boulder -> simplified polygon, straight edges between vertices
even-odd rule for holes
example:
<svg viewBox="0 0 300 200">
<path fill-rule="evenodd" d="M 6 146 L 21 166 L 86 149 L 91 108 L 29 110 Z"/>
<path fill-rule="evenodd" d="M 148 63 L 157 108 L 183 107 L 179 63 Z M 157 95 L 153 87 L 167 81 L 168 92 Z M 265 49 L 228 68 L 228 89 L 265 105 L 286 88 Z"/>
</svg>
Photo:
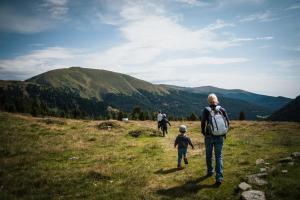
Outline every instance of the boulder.
<svg viewBox="0 0 300 200">
<path fill-rule="evenodd" d="M 263 164 L 264 162 L 264 160 L 262 159 L 257 159 L 256 161 L 256 165 Z"/>
<path fill-rule="evenodd" d="M 265 168 L 260 168 L 260 172 L 262 172 L 262 173 L 267 171 L 267 169 Z"/>
<path fill-rule="evenodd" d="M 288 165 L 293 166 L 294 166 L 294 162 L 288 162 Z"/>
<path fill-rule="evenodd" d="M 247 182 L 250 184 L 252 184 L 260 186 L 266 185 L 269 183 L 260 177 L 262 176 L 259 176 L 259 174 L 254 174 L 252 175 L 248 175 L 247 178 Z M 261 174 L 263 174 L 262 172 Z"/>
<path fill-rule="evenodd" d="M 277 161 L 281 163 L 291 162 L 293 161 L 292 158 L 293 157 L 285 157 L 287 158 L 282 158 Z"/>
<path fill-rule="evenodd" d="M 246 191 L 251 189 L 253 187 L 245 182 L 243 182 L 238 185 L 240 186 L 238 186 L 241 191 Z"/>
<path fill-rule="evenodd" d="M 251 190 L 249 191 L 245 191 L 241 194 L 241 198 L 244 200 L 266 200 L 266 198 L 264 192 L 256 190 Z"/>
<path fill-rule="evenodd" d="M 294 152 L 290 155 L 294 158 L 299 158 L 300 156 L 300 152 Z"/>
<path fill-rule="evenodd" d="M 281 172 L 284 174 L 288 173 L 288 170 L 282 170 Z"/>
</svg>

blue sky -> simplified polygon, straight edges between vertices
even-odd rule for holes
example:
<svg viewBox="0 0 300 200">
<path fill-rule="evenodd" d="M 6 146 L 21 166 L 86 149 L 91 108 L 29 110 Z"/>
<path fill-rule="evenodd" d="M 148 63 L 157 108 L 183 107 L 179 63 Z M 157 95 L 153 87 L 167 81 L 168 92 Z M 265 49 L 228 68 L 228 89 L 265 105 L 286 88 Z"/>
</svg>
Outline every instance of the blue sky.
<svg viewBox="0 0 300 200">
<path fill-rule="evenodd" d="M 199 86 L 210 85 L 230 89 L 237 88 L 268 95 L 277 96 L 295 97 L 300 94 L 300 1 L 292 0 L 206 0 L 85 0 L 42 0 L 38 1 L 32 0 L 21 1 L 11 0 L 0 0 L 0 79 L 9 80 L 24 80 L 40 73 L 53 69 L 75 66 L 104 69 L 128 74 L 156 84 L 173 84 L 181 86 Z"/>
</svg>

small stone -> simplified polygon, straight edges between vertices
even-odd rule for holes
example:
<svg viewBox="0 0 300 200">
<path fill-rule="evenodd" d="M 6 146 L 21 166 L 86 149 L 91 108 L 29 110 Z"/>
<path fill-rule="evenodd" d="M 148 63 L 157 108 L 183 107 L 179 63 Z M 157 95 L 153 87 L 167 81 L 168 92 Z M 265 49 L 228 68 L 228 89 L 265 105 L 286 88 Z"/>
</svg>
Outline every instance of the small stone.
<svg viewBox="0 0 300 200">
<path fill-rule="evenodd" d="M 288 165 L 293 166 L 294 166 L 294 162 L 288 162 Z"/>
<path fill-rule="evenodd" d="M 288 173 L 288 170 L 282 170 L 281 172 L 284 174 Z"/>
<path fill-rule="evenodd" d="M 285 158 L 280 159 L 277 161 L 283 163 L 286 162 L 292 162 L 292 157 L 287 157 Z"/>
<path fill-rule="evenodd" d="M 260 172 L 266 172 L 268 170 L 265 168 L 260 168 Z"/>
<path fill-rule="evenodd" d="M 294 152 L 290 155 L 294 158 L 296 158 L 300 157 L 300 152 Z"/>
<path fill-rule="evenodd" d="M 251 184 L 254 184 L 260 186 L 267 185 L 268 183 L 268 182 L 264 180 L 259 176 L 256 174 L 252 174 L 254 175 L 248 175 L 247 178 L 247 182 Z"/>
<path fill-rule="evenodd" d="M 72 157 L 68 159 L 72 160 L 78 160 L 80 158 L 78 157 Z"/>
<path fill-rule="evenodd" d="M 243 183 L 240 183 L 238 187 L 239 187 L 239 189 L 243 191 L 249 190 L 253 187 L 245 182 L 241 182 Z"/>
<path fill-rule="evenodd" d="M 253 175 L 258 177 L 263 178 L 267 177 L 268 174 L 265 172 L 264 173 L 260 173 L 254 174 Z"/>
<path fill-rule="evenodd" d="M 263 163 L 266 165 L 270 165 L 270 163 L 266 162 L 267 163 Z"/>
<path fill-rule="evenodd" d="M 241 195 L 242 199 L 245 200 L 266 200 L 264 192 L 256 190 L 252 190 L 248 191 L 244 191 Z"/>
<path fill-rule="evenodd" d="M 256 161 L 256 165 L 263 164 L 264 162 L 264 160 L 262 159 L 257 159 Z"/>
</svg>

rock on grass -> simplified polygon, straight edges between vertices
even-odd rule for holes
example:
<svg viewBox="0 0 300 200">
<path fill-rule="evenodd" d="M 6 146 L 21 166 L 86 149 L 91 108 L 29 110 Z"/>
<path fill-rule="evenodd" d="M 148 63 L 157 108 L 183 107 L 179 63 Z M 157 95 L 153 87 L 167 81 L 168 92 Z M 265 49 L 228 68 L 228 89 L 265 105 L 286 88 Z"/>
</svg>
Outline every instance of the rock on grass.
<svg viewBox="0 0 300 200">
<path fill-rule="evenodd" d="M 288 162 L 292 162 L 292 160 L 293 162 L 292 157 L 285 157 L 287 158 L 282 158 L 277 161 L 283 163 Z"/>
<path fill-rule="evenodd" d="M 264 175 L 264 173 L 259 173 L 261 174 L 257 174 L 249 175 L 247 177 L 247 181 L 248 183 L 260 186 L 266 185 L 269 183 L 261 178 L 261 177 L 265 177 L 261 175 Z"/>
<path fill-rule="evenodd" d="M 240 186 L 238 186 L 241 191 L 246 191 L 251 189 L 253 187 L 245 182 L 243 182 L 238 185 Z"/>
<path fill-rule="evenodd" d="M 299 158 L 300 156 L 300 152 L 294 152 L 290 155 L 294 158 Z"/>
<path fill-rule="evenodd" d="M 244 200 L 266 200 L 266 198 L 264 192 L 256 190 L 251 190 L 249 191 L 245 191 L 241 194 L 241 198 Z"/>
</svg>

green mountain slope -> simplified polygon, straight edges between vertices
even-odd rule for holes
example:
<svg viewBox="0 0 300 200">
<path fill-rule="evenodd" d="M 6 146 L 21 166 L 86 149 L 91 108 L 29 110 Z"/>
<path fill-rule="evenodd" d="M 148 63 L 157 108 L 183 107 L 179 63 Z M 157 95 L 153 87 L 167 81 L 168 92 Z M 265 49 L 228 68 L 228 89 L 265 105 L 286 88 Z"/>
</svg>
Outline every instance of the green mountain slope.
<svg viewBox="0 0 300 200">
<path fill-rule="evenodd" d="M 70 68 L 53 70 L 36 76 L 25 81 L 38 84 L 50 86 L 56 88 L 68 88 L 74 91 L 79 93 L 81 97 L 88 98 L 94 97 L 98 100 L 102 100 L 104 95 L 109 93 L 116 94 L 128 95 L 132 95 L 139 92 L 139 90 L 144 90 L 159 95 L 166 94 L 167 90 L 161 87 L 152 84 L 142 80 L 134 78 L 130 76 L 124 74 L 103 70 L 94 69 L 75 67 Z"/>
<path fill-rule="evenodd" d="M 277 121 L 293 121 L 300 122 L 300 113 L 299 115 L 300 107 L 300 96 L 299 96 L 285 106 L 279 110 L 273 113 L 269 118 L 270 120 Z"/>
</svg>

